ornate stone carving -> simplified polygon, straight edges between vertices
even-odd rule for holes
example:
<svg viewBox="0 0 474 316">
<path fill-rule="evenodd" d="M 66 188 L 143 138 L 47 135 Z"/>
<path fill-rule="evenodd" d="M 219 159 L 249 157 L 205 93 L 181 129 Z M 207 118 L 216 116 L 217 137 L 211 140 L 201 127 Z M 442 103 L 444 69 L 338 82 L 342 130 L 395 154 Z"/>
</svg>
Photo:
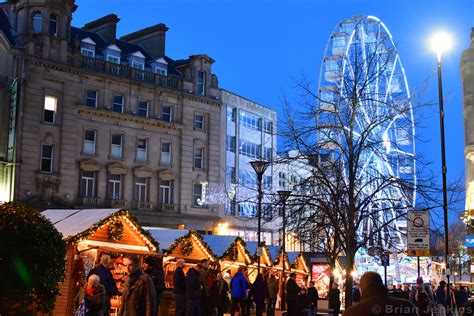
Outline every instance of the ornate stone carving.
<svg viewBox="0 0 474 316">
<path fill-rule="evenodd" d="M 47 204 L 51 204 L 54 195 L 59 191 L 59 187 L 61 183 L 60 175 L 56 174 L 52 174 L 36 173 L 36 187 L 37 191 L 41 193 L 41 201 Z"/>
</svg>

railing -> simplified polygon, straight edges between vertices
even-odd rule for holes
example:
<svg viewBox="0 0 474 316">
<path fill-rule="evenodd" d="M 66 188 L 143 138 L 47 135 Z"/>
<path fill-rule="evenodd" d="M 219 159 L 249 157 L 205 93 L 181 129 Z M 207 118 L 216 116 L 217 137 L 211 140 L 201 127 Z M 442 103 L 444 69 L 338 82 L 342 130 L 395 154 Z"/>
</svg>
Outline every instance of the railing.
<svg viewBox="0 0 474 316">
<path fill-rule="evenodd" d="M 100 206 L 100 198 L 98 197 L 84 196 L 86 197 L 80 197 L 80 202 L 82 205 L 83 206 Z"/>
<path fill-rule="evenodd" d="M 141 210 L 153 210 L 153 203 L 151 202 L 138 201 L 134 201 L 132 204 L 134 209 Z"/>
<path fill-rule="evenodd" d="M 157 207 L 157 211 L 166 212 L 173 212 L 177 211 L 177 205 L 173 204 L 158 204 Z"/>
<path fill-rule="evenodd" d="M 128 205 L 128 202 L 125 200 L 121 200 L 111 199 L 113 200 L 109 200 L 108 203 L 111 208 L 117 208 L 126 209 Z"/>
<path fill-rule="evenodd" d="M 82 56 L 82 61 L 81 66 L 87 69 L 111 75 L 153 84 L 163 87 L 176 90 L 182 90 L 183 85 L 181 80 L 177 78 L 160 75 L 160 74 L 134 68 L 126 65 L 116 64 L 95 58 L 84 56 Z"/>
</svg>

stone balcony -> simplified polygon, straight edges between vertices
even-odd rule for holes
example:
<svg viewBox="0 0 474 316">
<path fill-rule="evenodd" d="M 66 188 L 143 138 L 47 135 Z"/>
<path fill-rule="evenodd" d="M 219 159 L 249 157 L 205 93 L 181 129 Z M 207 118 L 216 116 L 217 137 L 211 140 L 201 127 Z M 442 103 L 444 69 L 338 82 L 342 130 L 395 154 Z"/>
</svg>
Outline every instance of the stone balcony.
<svg viewBox="0 0 474 316">
<path fill-rule="evenodd" d="M 84 207 L 97 207 L 101 206 L 101 198 L 93 196 L 85 196 L 83 197 L 79 197 L 78 202 L 78 203 Z"/>
<path fill-rule="evenodd" d="M 176 204 L 157 204 L 156 210 L 161 212 L 165 212 L 176 213 L 178 210 L 178 205 Z"/>
<path fill-rule="evenodd" d="M 154 210 L 154 206 L 152 202 L 138 201 L 133 201 L 132 204 L 132 208 L 137 210 L 150 211 Z"/>
<path fill-rule="evenodd" d="M 129 204 L 128 201 L 124 200 L 112 199 L 107 201 L 107 205 L 111 208 L 123 209 L 127 209 Z"/>
</svg>

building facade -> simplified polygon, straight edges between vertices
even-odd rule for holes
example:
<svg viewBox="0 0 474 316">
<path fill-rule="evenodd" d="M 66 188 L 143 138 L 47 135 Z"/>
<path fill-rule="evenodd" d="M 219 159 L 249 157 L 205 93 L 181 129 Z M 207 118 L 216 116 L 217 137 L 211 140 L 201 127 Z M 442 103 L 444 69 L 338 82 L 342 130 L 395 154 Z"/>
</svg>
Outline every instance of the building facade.
<svg viewBox="0 0 474 316">
<path fill-rule="evenodd" d="M 225 122 L 224 126 L 225 136 L 222 143 L 225 165 L 223 170 L 225 174 L 225 188 L 227 197 L 225 201 L 226 226 L 227 225 L 226 233 L 241 236 L 244 240 L 257 241 L 257 218 L 258 210 L 257 187 L 257 175 L 249 162 L 257 160 L 265 160 L 271 162 L 276 155 L 277 142 L 276 131 L 277 116 L 276 112 L 259 104 L 224 89 L 222 93 L 223 111 L 225 115 Z M 271 163 L 263 175 L 263 186 L 264 196 L 263 201 L 262 240 L 269 244 L 275 242 L 278 238 L 278 228 L 280 221 L 271 209 L 273 205 L 274 197 L 278 188 L 275 182 L 274 172 L 275 166 Z"/>
<path fill-rule="evenodd" d="M 210 232 L 224 214 L 222 205 L 207 203 L 206 196 L 207 188 L 223 182 L 221 167 L 222 103 L 217 78 L 212 72 L 213 59 L 206 55 L 194 55 L 182 60 L 173 60 L 165 54 L 165 39 L 168 28 L 163 24 L 152 26 L 117 39 L 116 32 L 119 18 L 112 14 L 91 22 L 79 29 L 70 25 L 76 6 L 73 0 L 51 1 L 42 0 L 30 1 L 8 1 L 1 8 L 2 29 L 1 44 L 2 63 L 0 69 L 3 78 L 12 77 L 19 82 L 15 143 L 14 200 L 40 208 L 107 207 L 131 209 L 144 225 L 191 228 Z M 8 132 L 1 131 L 1 157 L 3 174 L 8 162 Z M 2 119 L 5 119 L 6 108 L 2 108 Z M 3 176 L 3 182 L 11 180 Z"/>
<path fill-rule="evenodd" d="M 465 161 L 466 183 L 466 215 L 465 219 L 472 221 L 474 218 L 474 28 L 473 26 L 470 37 L 471 38 L 470 47 L 463 52 L 461 59 L 461 76 L 463 91 L 463 107 L 464 127 L 465 133 L 464 137 L 465 141 Z"/>
</svg>

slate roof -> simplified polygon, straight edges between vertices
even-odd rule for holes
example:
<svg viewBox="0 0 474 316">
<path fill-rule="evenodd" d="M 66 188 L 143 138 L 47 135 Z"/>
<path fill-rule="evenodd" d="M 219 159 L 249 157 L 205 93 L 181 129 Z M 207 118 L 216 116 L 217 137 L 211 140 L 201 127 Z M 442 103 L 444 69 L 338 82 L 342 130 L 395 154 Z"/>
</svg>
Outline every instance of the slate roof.
<svg viewBox="0 0 474 316">
<path fill-rule="evenodd" d="M 12 28 L 6 12 L 5 13 L 4 9 L 0 9 L 0 29 L 4 34 L 12 46 L 16 46 L 17 44 L 15 40 L 14 32 L 13 28 Z"/>
</svg>

